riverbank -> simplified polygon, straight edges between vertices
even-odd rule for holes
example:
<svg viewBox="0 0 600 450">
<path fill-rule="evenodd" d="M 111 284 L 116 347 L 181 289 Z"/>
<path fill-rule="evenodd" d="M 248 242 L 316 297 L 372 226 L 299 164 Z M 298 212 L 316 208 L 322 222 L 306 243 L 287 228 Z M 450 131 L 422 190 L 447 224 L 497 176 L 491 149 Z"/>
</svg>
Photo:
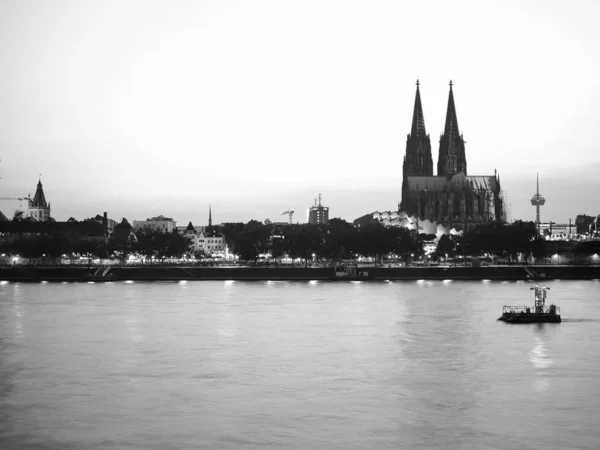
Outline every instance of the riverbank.
<svg viewBox="0 0 600 450">
<path fill-rule="evenodd" d="M 582 265 L 544 265 L 534 266 L 509 265 L 505 266 L 463 267 L 424 266 L 406 267 L 361 267 L 358 276 L 352 277 L 337 275 L 332 267 L 309 268 L 299 267 L 209 267 L 187 266 L 111 266 L 104 269 L 68 266 L 57 266 L 49 267 L 27 266 L 0 267 L 0 281 L 127 281 L 196 280 L 364 280 L 416 280 L 420 279 L 435 280 L 455 279 L 459 280 L 526 280 L 563 279 L 567 280 L 590 279 L 600 279 L 600 266 Z"/>
</svg>

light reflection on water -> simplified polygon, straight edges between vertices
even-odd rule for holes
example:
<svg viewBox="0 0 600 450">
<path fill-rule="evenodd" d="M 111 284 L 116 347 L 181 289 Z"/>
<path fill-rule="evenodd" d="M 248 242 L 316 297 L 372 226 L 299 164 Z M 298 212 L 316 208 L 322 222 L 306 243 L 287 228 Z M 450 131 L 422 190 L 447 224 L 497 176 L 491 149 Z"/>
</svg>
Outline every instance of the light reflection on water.
<svg viewBox="0 0 600 450">
<path fill-rule="evenodd" d="M 596 425 L 600 402 L 595 394 L 600 388 L 596 343 L 599 339 L 600 307 L 595 299 L 597 281 L 552 283 L 551 300 L 562 308 L 563 324 L 511 325 L 496 321 L 504 304 L 530 304 L 529 286 L 519 283 L 442 281 L 396 282 L 242 282 L 229 280 L 210 282 L 0 284 L 0 448 L 146 449 L 369 448 L 495 448 L 593 448 L 600 438 Z"/>
<path fill-rule="evenodd" d="M 550 368 L 553 363 L 552 359 L 548 355 L 549 352 L 543 339 L 538 336 L 534 336 L 534 346 L 530 353 L 530 362 L 536 370 L 537 376 L 534 381 L 534 390 L 540 393 L 547 391 L 550 387 L 550 382 L 547 376 L 548 371 L 543 370 Z"/>
</svg>

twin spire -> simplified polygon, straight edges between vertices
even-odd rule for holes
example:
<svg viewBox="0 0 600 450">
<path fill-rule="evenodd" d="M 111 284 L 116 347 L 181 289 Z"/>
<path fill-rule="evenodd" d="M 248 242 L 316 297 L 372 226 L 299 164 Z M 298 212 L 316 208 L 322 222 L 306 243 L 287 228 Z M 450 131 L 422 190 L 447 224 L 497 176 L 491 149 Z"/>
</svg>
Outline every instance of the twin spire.
<svg viewBox="0 0 600 450">
<path fill-rule="evenodd" d="M 416 82 L 416 91 L 411 133 L 414 137 L 427 135 L 426 131 L 423 111 L 420 93 L 420 83 L 418 79 Z M 450 86 L 447 110 L 444 132 L 444 135 L 460 136 L 458 125 L 452 86 L 454 85 L 450 79 L 449 86 Z"/>
<path fill-rule="evenodd" d="M 440 143 L 438 159 L 438 176 L 451 176 L 457 173 L 462 172 L 467 173 L 467 166 L 464 145 L 464 141 L 459 130 L 452 86 L 454 85 L 451 80 L 448 86 L 450 86 L 444 131 L 440 138 Z M 418 142 L 427 137 L 420 93 L 420 83 L 417 79 L 414 110 L 411 130 L 410 139 L 415 141 L 415 145 L 407 146 L 407 156 L 419 147 Z M 413 158 L 416 162 L 413 166 L 414 170 L 407 170 L 414 173 L 405 173 L 405 175 L 433 175 L 433 173 L 420 173 L 419 166 L 419 155 L 415 154 Z M 426 155 L 426 159 L 432 156 Z"/>
</svg>

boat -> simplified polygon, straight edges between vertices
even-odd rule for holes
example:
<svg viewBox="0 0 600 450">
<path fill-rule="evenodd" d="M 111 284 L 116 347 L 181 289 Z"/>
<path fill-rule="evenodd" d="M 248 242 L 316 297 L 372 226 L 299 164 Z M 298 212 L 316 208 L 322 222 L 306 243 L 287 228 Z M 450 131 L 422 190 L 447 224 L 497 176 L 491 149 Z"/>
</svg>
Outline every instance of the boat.
<svg viewBox="0 0 600 450">
<path fill-rule="evenodd" d="M 547 291 L 551 288 L 537 285 L 529 289 L 534 291 L 535 301 L 533 308 L 526 306 L 503 306 L 502 316 L 498 320 L 508 323 L 520 324 L 521 323 L 561 323 L 560 308 L 553 304 L 546 306 Z"/>
</svg>

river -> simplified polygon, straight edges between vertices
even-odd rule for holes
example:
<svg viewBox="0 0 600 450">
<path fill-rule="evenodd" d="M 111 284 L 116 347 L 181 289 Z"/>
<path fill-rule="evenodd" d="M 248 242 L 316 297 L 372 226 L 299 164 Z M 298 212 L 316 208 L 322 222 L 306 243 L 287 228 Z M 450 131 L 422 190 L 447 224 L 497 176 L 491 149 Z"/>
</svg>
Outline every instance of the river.
<svg viewBox="0 0 600 450">
<path fill-rule="evenodd" d="M 600 440 L 600 298 L 600 281 L 550 281 L 549 298 L 561 308 L 563 324 L 511 325 L 496 321 L 504 304 L 533 304 L 529 282 L 451 281 L 420 281 L 404 282 L 253 282 L 227 281 L 76 283 L 0 283 L 0 449 L 303 449 L 596 449 Z"/>
</svg>

